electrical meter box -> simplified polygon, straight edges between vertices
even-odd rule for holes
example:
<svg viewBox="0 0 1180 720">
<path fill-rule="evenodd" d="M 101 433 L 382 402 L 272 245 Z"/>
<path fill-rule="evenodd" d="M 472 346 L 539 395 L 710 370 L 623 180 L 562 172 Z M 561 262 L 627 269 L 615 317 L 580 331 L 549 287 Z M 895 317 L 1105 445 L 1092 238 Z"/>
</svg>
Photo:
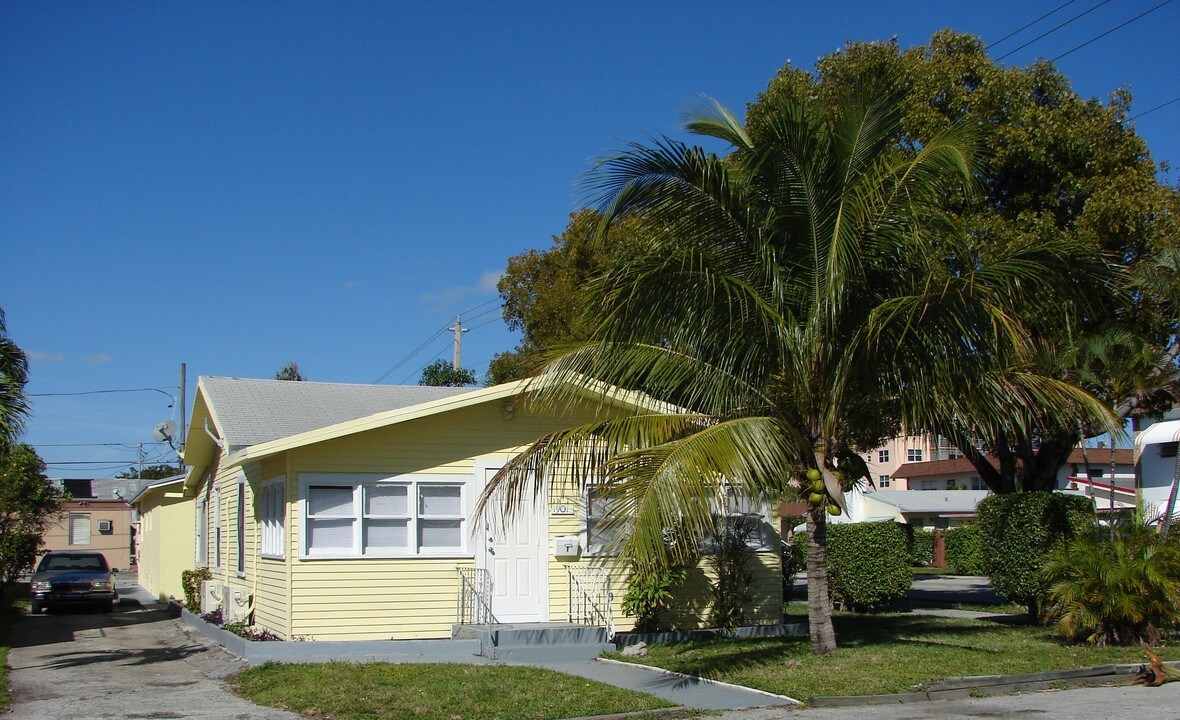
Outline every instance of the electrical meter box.
<svg viewBox="0 0 1180 720">
<path fill-rule="evenodd" d="M 554 539 L 554 555 L 559 558 L 566 557 L 577 557 L 579 553 L 579 540 L 578 536 L 556 536 Z"/>
</svg>

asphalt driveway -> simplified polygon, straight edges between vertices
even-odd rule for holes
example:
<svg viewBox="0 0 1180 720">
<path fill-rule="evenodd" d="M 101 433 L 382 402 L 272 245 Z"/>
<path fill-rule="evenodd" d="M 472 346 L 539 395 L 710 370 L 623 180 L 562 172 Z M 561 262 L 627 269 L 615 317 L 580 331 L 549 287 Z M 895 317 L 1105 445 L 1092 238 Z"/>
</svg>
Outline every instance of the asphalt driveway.
<svg viewBox="0 0 1180 720">
<path fill-rule="evenodd" d="M 240 662 L 198 634 L 189 632 L 157 606 L 145 608 L 136 601 L 125 601 L 111 613 L 92 612 L 88 609 L 68 610 L 23 618 L 12 627 L 9 658 L 13 705 L 10 717 L 19 720 L 90 720 L 120 718 L 166 719 L 197 718 L 249 720 L 297 720 L 297 715 L 252 704 L 231 694 L 221 681 L 244 666 Z"/>
</svg>

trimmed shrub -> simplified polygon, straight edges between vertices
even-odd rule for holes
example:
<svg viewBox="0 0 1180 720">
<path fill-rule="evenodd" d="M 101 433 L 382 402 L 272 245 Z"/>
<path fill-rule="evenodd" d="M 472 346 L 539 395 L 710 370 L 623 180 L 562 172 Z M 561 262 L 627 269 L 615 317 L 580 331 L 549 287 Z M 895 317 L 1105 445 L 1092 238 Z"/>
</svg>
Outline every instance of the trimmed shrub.
<svg viewBox="0 0 1180 720">
<path fill-rule="evenodd" d="M 213 575 L 207 567 L 193 570 L 184 570 L 181 574 L 181 582 L 184 595 L 185 608 L 198 615 L 201 611 L 200 602 L 200 588 L 202 581 L 211 580 Z"/>
<path fill-rule="evenodd" d="M 911 565 L 915 567 L 927 567 L 932 565 L 934 560 L 935 540 L 935 533 L 931 531 L 906 525 L 908 544 L 911 560 Z"/>
<path fill-rule="evenodd" d="M 862 612 L 875 610 L 898 601 L 906 596 L 912 584 L 912 573 L 906 533 L 899 524 L 891 522 L 834 524 L 827 527 L 827 540 L 829 583 L 833 599 L 842 603 L 846 609 Z"/>
<path fill-rule="evenodd" d="M 981 541 L 988 549 L 983 558 L 983 566 L 995 591 L 1011 601 L 1027 606 L 1030 618 L 1037 618 L 1039 607 L 1047 592 L 1047 586 L 1040 576 L 1047 553 L 1075 538 L 1092 535 L 1095 527 L 1093 507 L 1088 498 L 1049 492 L 1030 492 L 989 496 L 981 502 L 978 509 Z"/>
<path fill-rule="evenodd" d="M 955 573 L 963 575 L 984 575 L 982 534 L 978 523 L 972 523 L 944 531 L 944 540 L 947 564 Z"/>
</svg>

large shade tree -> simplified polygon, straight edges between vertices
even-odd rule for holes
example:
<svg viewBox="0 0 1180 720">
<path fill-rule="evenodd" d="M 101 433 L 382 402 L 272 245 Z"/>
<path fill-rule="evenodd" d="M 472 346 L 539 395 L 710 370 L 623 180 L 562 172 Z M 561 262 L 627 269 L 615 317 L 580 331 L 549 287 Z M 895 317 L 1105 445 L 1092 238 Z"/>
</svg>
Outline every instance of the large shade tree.
<svg viewBox="0 0 1180 720">
<path fill-rule="evenodd" d="M 1177 397 L 1176 359 L 1180 352 L 1180 320 L 1174 299 L 1153 276 L 1180 243 L 1178 190 L 1159 181 L 1149 151 L 1130 120 L 1131 94 L 1117 89 L 1106 103 L 1076 95 L 1068 79 L 1049 62 L 1039 61 L 1024 67 L 1000 65 L 988 57 L 986 46 L 977 36 L 946 30 L 936 33 L 927 44 L 903 51 L 896 42 L 854 43 L 820 59 L 814 72 L 787 64 L 748 111 L 749 122 L 756 126 L 785 97 L 828 96 L 867 72 L 879 72 L 899 90 L 902 144 L 911 143 L 959 124 L 980 128 L 989 156 L 976 166 L 978 193 L 948 199 L 946 210 L 960 233 L 973 239 L 971 251 L 989 264 L 1018 248 L 1048 240 L 1069 247 L 1075 262 L 1101 260 L 1109 272 L 1099 282 L 1084 271 L 1065 279 L 1075 280 L 1073 297 L 1062 299 L 1057 289 L 1018 308 L 1030 339 L 1040 346 L 1036 361 L 1041 371 L 1062 379 L 1081 380 L 1123 418 L 1169 406 Z M 1017 424 L 969 422 L 972 413 L 966 408 L 908 431 L 940 433 L 959 447 L 993 491 L 1052 490 L 1056 485 L 1057 472 L 1080 439 L 1103 432 L 1103 423 L 1070 424 L 1049 416 L 1027 417 Z M 1112 355 L 1124 356 L 1129 342 L 1147 361 L 1111 363 Z M 1113 339 L 1118 347 L 1097 355 L 1086 350 Z"/>
<path fill-rule="evenodd" d="M 718 105 L 707 104 L 689 118 L 689 131 L 727 142 L 733 150 L 723 158 L 665 137 L 651 146 L 636 145 L 596 166 L 589 183 L 599 196 L 602 243 L 618 219 L 639 216 L 653 232 L 587 290 L 592 340 L 551 360 L 539 401 L 562 402 L 568 392 L 604 391 L 604 385 L 640 391 L 668 403 L 667 412 L 608 419 L 545 436 L 496 476 L 483 498 L 502 492 L 510 510 L 541 490 L 541 478 L 567 475 L 578 484 L 594 482 L 611 502 L 606 521 L 617 528 L 624 557 L 677 563 L 684 544 L 666 542 L 668 527 L 712 533 L 715 512 L 730 492 L 770 500 L 799 492 L 808 469 L 820 472 L 830 504 L 843 503 L 841 490 L 861 473 L 857 453 L 897 431 L 898 425 L 953 411 L 954 398 L 973 395 L 973 412 L 1008 417 L 1014 408 L 1032 404 L 1076 418 L 1100 413 L 1092 398 L 1071 385 L 1028 370 L 1026 335 L 1014 308 L 1061 285 L 1067 249 L 1053 242 L 1033 242 L 981 260 L 943 212 L 949 198 L 960 197 L 971 177 L 974 137 L 959 128 L 901 146 L 898 92 L 892 78 L 867 74 L 824 95 L 767 98 L 759 122 L 748 127 Z M 813 649 L 820 654 L 836 650 L 825 564 L 826 502 L 808 514 L 809 619 Z"/>
</svg>

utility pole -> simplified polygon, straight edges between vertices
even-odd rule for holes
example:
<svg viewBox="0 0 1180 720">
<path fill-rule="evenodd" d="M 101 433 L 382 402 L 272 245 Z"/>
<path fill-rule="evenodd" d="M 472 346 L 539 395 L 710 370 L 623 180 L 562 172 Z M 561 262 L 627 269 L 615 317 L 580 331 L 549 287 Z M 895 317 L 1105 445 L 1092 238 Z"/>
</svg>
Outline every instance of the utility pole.
<svg viewBox="0 0 1180 720">
<path fill-rule="evenodd" d="M 461 368 L 461 346 L 462 334 L 469 331 L 469 329 L 463 329 L 461 322 L 461 317 L 457 315 L 454 326 L 446 329 L 454 332 L 453 351 L 453 358 L 452 365 L 453 369 L 458 370 Z"/>
<path fill-rule="evenodd" d="M 185 446 L 186 432 L 186 363 L 180 363 L 180 414 L 178 456 L 180 460 L 180 466 L 183 470 L 183 463 L 182 454 Z"/>
<path fill-rule="evenodd" d="M 137 448 L 137 470 L 136 475 L 137 479 L 142 479 L 142 474 L 144 458 L 143 447 L 143 443 L 139 442 Z"/>
</svg>

